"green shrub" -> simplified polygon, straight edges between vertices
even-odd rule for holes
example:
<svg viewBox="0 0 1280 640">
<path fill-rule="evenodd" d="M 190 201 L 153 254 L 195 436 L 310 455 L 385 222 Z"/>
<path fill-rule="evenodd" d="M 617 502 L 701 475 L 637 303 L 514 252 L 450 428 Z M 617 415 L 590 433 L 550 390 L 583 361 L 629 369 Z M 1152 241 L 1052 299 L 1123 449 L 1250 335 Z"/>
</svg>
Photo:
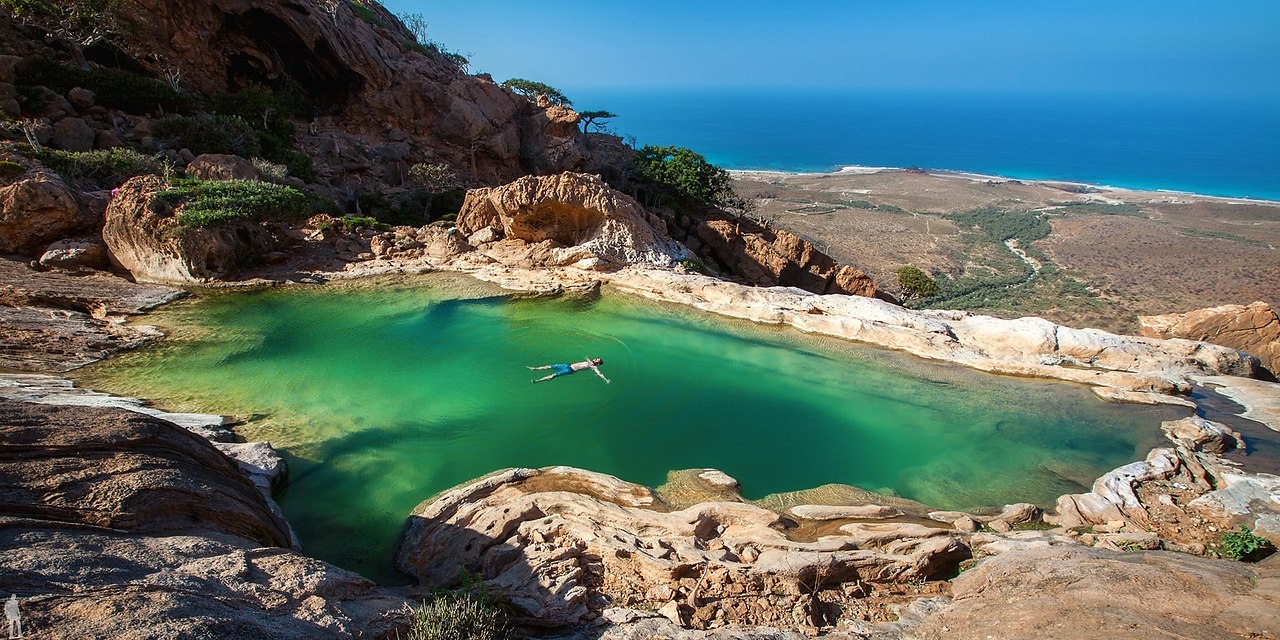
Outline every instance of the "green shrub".
<svg viewBox="0 0 1280 640">
<path fill-rule="evenodd" d="M 135 114 L 147 114 L 159 108 L 171 112 L 184 112 L 192 108 L 192 100 L 162 81 L 132 72 L 118 69 L 104 68 L 84 70 L 45 59 L 28 59 L 17 67 L 17 85 L 45 86 L 62 95 L 73 88 L 80 87 L 93 91 L 97 104 Z"/>
<path fill-rule="evenodd" d="M 679 261 L 680 264 L 690 271 L 709 276 L 715 275 L 711 269 L 700 259 L 696 257 L 691 257 Z"/>
<path fill-rule="evenodd" d="M 913 266 L 905 266 L 898 269 L 896 273 L 898 286 L 905 295 L 906 299 L 927 298 L 935 296 L 939 293 L 938 282 L 918 268 Z"/>
<path fill-rule="evenodd" d="M 116 149 L 81 152 L 65 151 L 45 148 L 32 153 L 33 157 L 52 170 L 67 179 L 85 186 L 114 187 L 138 175 L 161 175 L 165 169 L 159 159 L 127 149 Z"/>
<path fill-rule="evenodd" d="M 237 116 L 203 114 L 172 117 L 157 123 L 154 132 L 172 148 L 186 148 L 196 155 L 209 154 L 228 154 L 246 157 L 261 156 L 271 158 L 264 154 L 258 132 L 243 119 Z"/>
<path fill-rule="evenodd" d="M 0 177 L 9 177 L 22 174 L 26 171 L 26 166 L 20 163 L 11 161 L 0 161 Z"/>
<path fill-rule="evenodd" d="M 371 229 L 377 231 L 384 231 L 392 228 L 388 225 L 381 222 L 374 218 L 366 216 L 358 216 L 346 215 L 338 220 L 344 231 L 350 232 L 365 228 Z"/>
<path fill-rule="evenodd" d="M 636 153 L 635 161 L 638 174 L 642 179 L 684 198 L 713 206 L 741 208 L 746 204 L 731 188 L 732 178 L 728 172 L 711 164 L 701 155 L 689 149 L 671 146 L 664 147 L 646 146 Z"/>
<path fill-rule="evenodd" d="M 1256 561 L 1268 556 L 1274 550 L 1272 544 L 1267 540 L 1257 535 L 1245 526 L 1241 525 L 1237 530 L 1227 531 L 1220 533 L 1220 542 L 1223 555 L 1239 561 Z"/>
<path fill-rule="evenodd" d="M 502 640 L 511 637 L 511 630 L 501 609 L 481 595 L 463 592 L 441 594 L 415 608 L 407 640 Z"/>
<path fill-rule="evenodd" d="M 289 186 L 253 181 L 215 181 L 177 180 L 167 189 L 157 194 L 157 200 L 177 208 L 177 221 L 185 227 L 210 227 L 237 221 L 259 221 L 297 219 L 312 212 L 312 201 L 305 193 Z"/>
</svg>

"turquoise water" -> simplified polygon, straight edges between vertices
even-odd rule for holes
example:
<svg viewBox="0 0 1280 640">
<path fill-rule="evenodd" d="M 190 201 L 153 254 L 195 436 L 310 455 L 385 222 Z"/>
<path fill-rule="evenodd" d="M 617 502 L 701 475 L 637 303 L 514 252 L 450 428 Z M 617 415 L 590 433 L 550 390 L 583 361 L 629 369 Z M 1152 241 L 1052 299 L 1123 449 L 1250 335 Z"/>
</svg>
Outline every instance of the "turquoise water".
<svg viewBox="0 0 1280 640">
<path fill-rule="evenodd" d="M 624 90 L 580 89 L 569 92 L 580 109 L 609 109 L 621 116 L 610 123 L 618 134 L 635 136 L 640 144 L 690 146 L 725 168 L 815 172 L 853 165 L 960 170 L 1028 179 L 1056 179 L 1141 189 L 1166 189 L 1214 195 L 1280 200 L 1280 101 L 1274 97 L 1236 98 L 1210 94 L 1192 98 L 1154 95 L 806 90 Z"/>
<path fill-rule="evenodd" d="M 267 439 L 290 455 L 290 484 L 279 500 L 309 553 L 377 579 L 393 580 L 390 562 L 399 529 L 415 504 L 441 490 L 502 467 L 574 465 L 656 487 L 672 469 L 715 467 L 741 480 L 747 498 L 838 482 L 899 495 L 944 508 L 972 508 L 1018 501 L 1050 502 L 1061 493 L 1081 491 L 1105 470 L 1142 457 L 1157 441 L 1160 410 L 1102 403 L 1079 386 L 993 376 L 779 328 L 759 327 L 610 294 L 595 302 L 560 299 L 512 299 L 468 279 L 431 278 L 407 283 L 208 294 L 147 319 L 169 327 L 172 337 L 164 345 L 116 359 L 90 372 L 82 383 L 118 393 L 143 394 L 170 408 L 213 411 L 250 418 L 238 430 L 249 439 Z M 610 385 L 587 372 L 533 386 L 527 365 L 580 360 L 601 356 Z"/>
</svg>

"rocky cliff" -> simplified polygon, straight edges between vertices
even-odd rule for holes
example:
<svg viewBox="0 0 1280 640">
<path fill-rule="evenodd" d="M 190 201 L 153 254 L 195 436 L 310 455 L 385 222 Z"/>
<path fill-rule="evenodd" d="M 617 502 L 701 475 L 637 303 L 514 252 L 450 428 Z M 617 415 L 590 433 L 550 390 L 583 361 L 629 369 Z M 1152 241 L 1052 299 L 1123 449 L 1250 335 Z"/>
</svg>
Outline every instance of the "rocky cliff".
<svg viewBox="0 0 1280 640">
<path fill-rule="evenodd" d="M 1178 338 L 1203 341 L 1238 349 L 1257 357 L 1272 376 L 1280 375 L 1280 318 L 1269 304 L 1260 301 L 1247 305 L 1227 305 L 1196 310 L 1184 313 L 1139 317 L 1142 335 L 1154 338 Z"/>
</svg>

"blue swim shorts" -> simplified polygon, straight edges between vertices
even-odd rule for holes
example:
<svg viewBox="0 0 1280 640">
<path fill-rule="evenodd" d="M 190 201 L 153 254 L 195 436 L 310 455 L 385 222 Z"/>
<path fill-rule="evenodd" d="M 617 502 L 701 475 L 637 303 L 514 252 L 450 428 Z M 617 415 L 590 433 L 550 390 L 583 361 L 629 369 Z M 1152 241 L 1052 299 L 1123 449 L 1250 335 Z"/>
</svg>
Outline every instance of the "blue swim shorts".
<svg viewBox="0 0 1280 640">
<path fill-rule="evenodd" d="M 575 372 L 569 364 L 552 364 L 551 366 L 555 376 L 569 375 Z"/>
</svg>

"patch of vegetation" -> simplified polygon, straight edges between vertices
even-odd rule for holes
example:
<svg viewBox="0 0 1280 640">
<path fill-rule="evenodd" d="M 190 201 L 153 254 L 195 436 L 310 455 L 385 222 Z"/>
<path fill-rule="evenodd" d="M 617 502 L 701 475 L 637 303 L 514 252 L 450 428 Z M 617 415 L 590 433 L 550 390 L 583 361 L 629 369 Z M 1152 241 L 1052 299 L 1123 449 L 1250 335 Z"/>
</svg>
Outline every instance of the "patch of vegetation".
<svg viewBox="0 0 1280 640">
<path fill-rule="evenodd" d="M 872 210 L 877 208 L 877 205 L 869 201 L 863 200 L 839 200 L 835 203 L 849 208 L 865 210 Z"/>
<path fill-rule="evenodd" d="M 696 257 L 691 257 L 679 261 L 679 264 L 689 270 L 703 275 L 712 276 L 717 275 L 702 260 Z"/>
<path fill-rule="evenodd" d="M 1048 204 L 1060 207 L 1072 213 L 1107 215 L 1117 215 L 1142 218 L 1147 217 L 1142 208 L 1135 204 L 1130 203 L 1112 204 L 1097 202 L 1067 201 L 1055 201 Z"/>
<path fill-rule="evenodd" d="M 118 186 L 130 178 L 141 175 L 163 175 L 165 167 L 158 158 L 126 149 L 117 149 L 76 152 L 43 148 L 31 153 L 32 157 L 63 177 L 81 186 L 94 186 L 104 188 Z"/>
<path fill-rule="evenodd" d="M 126 0 L 0 0 L 0 6 L 6 8 L 18 21 L 41 28 L 49 35 L 68 41 L 79 54 L 79 47 L 89 46 L 106 39 L 118 32 L 130 30 L 133 26 L 126 9 Z"/>
<path fill-rule="evenodd" d="M 305 193 L 292 187 L 256 181 L 215 181 L 181 180 L 175 182 L 167 189 L 157 194 L 156 200 L 177 209 L 177 222 L 188 227 L 210 227 L 240 221 L 260 221 L 298 219 L 312 211 L 313 202 Z"/>
<path fill-rule="evenodd" d="M 346 215 L 339 219 L 338 222 L 344 230 L 349 232 L 367 228 L 377 231 L 385 231 L 391 229 L 390 225 L 381 222 L 374 218 L 366 216 L 358 216 Z"/>
<path fill-rule="evenodd" d="M 23 174 L 26 170 L 26 166 L 18 162 L 8 161 L 0 161 L 0 178 L 5 178 Z"/>
<path fill-rule="evenodd" d="M 362 0 L 354 0 L 348 3 L 356 17 L 373 26 L 383 29 L 389 29 L 389 24 L 369 6 L 365 4 Z"/>
<path fill-rule="evenodd" d="M 788 210 L 790 213 L 794 213 L 814 215 L 820 215 L 833 213 L 838 210 L 844 207 L 815 204 Z"/>
<path fill-rule="evenodd" d="M 646 146 L 635 153 L 635 163 L 638 177 L 663 191 L 669 192 L 681 198 L 712 206 L 742 209 L 747 205 L 731 188 L 732 178 L 728 172 L 709 163 L 705 157 L 687 148 L 671 146 Z"/>
<path fill-rule="evenodd" d="M 943 216 L 953 221 L 962 228 L 976 228 L 989 239 L 995 242 L 1003 242 L 1011 239 L 1016 240 L 1024 247 L 1028 247 L 1035 241 L 1047 237 L 1051 231 L 1051 226 L 1041 215 L 1028 211 L 1010 210 L 993 207 L 985 207 L 966 212 Z"/>
<path fill-rule="evenodd" d="M 96 104 L 134 114 L 147 114 L 159 109 L 169 112 L 188 112 L 193 105 L 190 97 L 176 91 L 169 85 L 159 80 L 125 70 L 106 68 L 84 70 L 45 59 L 35 58 L 26 60 L 17 67 L 17 84 L 28 86 L 45 86 L 60 94 L 64 94 L 72 88 L 81 87 L 94 92 Z"/>
<path fill-rule="evenodd" d="M 202 113 L 194 116 L 176 116 L 158 122 L 155 127 L 155 133 L 173 148 L 186 148 L 196 155 L 209 154 L 230 154 L 245 157 L 264 156 L 262 146 L 258 133 L 248 122 L 237 116 L 217 115 Z"/>
<path fill-rule="evenodd" d="M 543 83 L 520 78 L 512 78 L 503 82 L 502 86 L 532 101 L 536 101 L 539 96 L 545 96 L 551 104 L 566 107 L 571 107 L 573 103 L 565 95 L 555 88 Z"/>
<path fill-rule="evenodd" d="M 904 296 L 904 302 L 915 299 L 926 299 L 938 295 L 939 289 L 937 281 L 926 273 L 914 266 L 903 266 L 896 271 L 898 285 Z"/>
<path fill-rule="evenodd" d="M 1176 230 L 1180 235 L 1195 237 L 1223 240 L 1259 246 L 1267 246 L 1267 243 L 1258 240 L 1220 231 L 1205 229 L 1182 227 L 1177 227 Z"/>
<path fill-rule="evenodd" d="M 1128 553 L 1142 550 L 1141 544 L 1132 540 L 1123 540 L 1116 543 L 1118 548 L 1122 551 Z"/>
<path fill-rule="evenodd" d="M 442 593 L 415 608 L 406 640 L 504 640 L 511 637 L 512 631 L 502 610 L 490 602 L 476 595 L 467 593 Z"/>
<path fill-rule="evenodd" d="M 1223 555 L 1236 560 L 1248 562 L 1255 562 L 1268 556 L 1275 551 L 1274 547 L 1268 540 L 1257 535 L 1247 527 L 1241 525 L 1238 530 L 1227 531 L 1220 533 L 1220 544 Z"/>
</svg>

